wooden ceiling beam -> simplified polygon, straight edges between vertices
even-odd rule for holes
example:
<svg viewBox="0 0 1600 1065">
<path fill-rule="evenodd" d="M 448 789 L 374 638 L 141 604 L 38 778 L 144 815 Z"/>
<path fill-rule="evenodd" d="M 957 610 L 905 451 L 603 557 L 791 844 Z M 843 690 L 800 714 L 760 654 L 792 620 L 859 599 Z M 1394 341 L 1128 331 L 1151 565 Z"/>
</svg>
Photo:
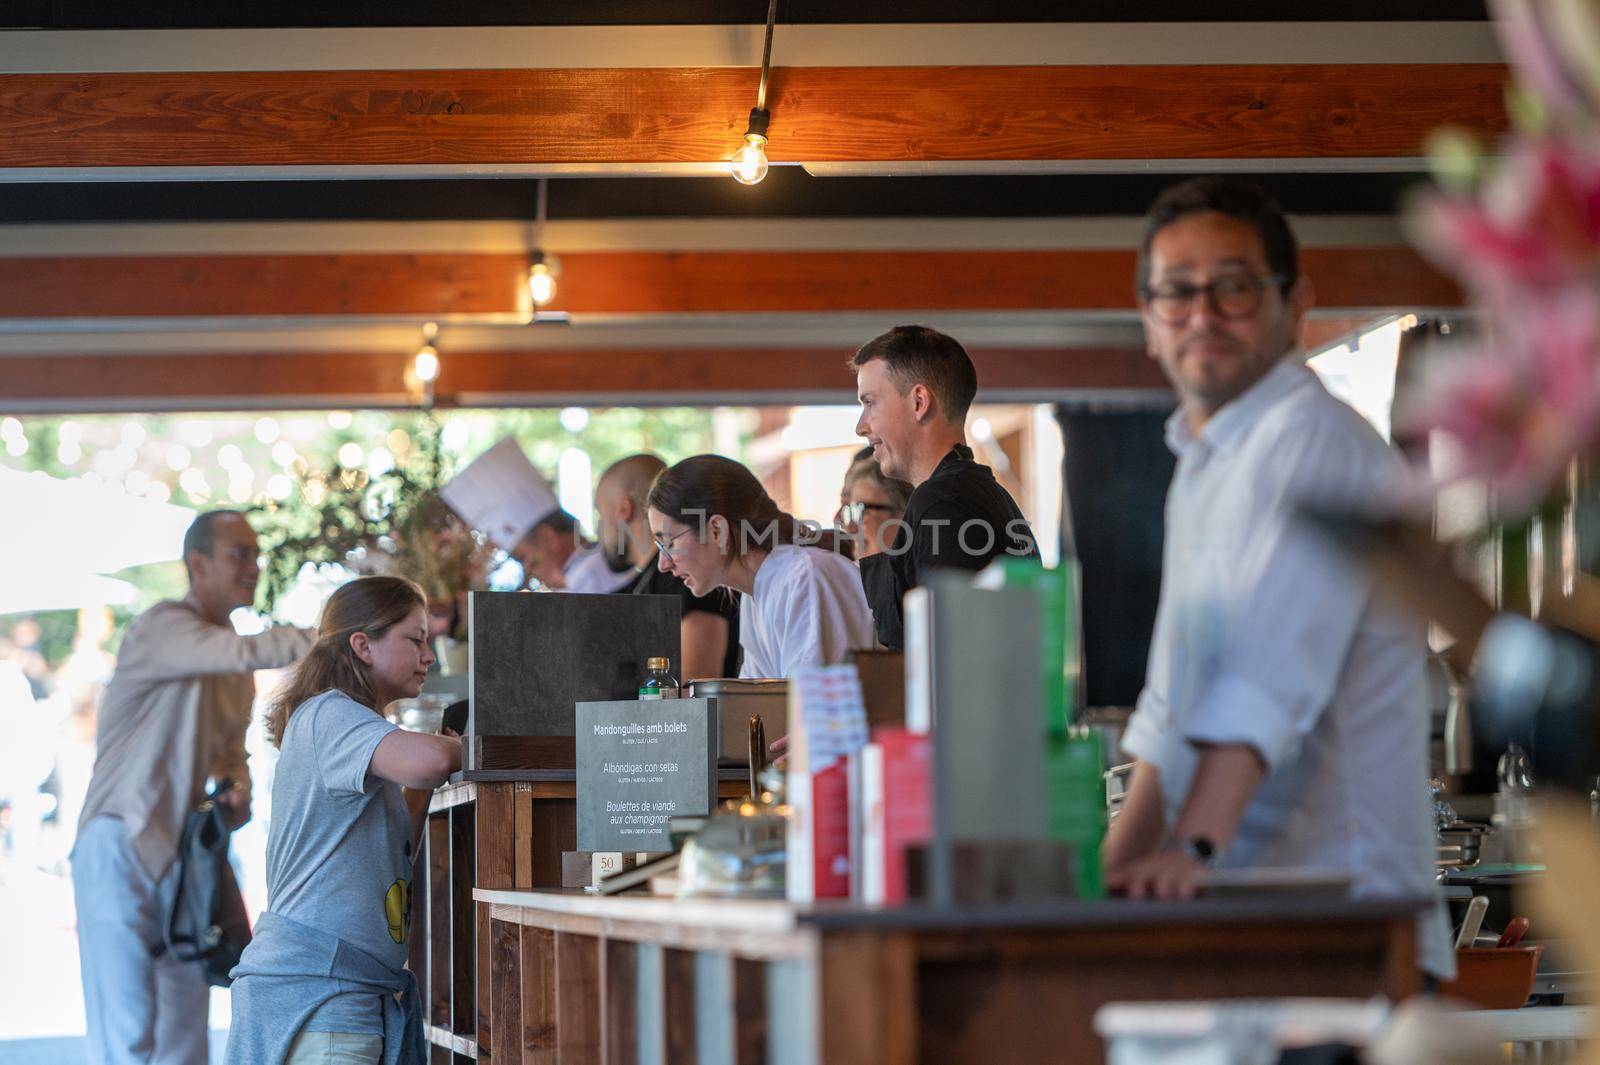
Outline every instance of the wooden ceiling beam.
<svg viewBox="0 0 1600 1065">
<path fill-rule="evenodd" d="M 689 163 L 727 159 L 740 143 L 756 86 L 750 68 L 308 71 L 24 74 L 0 75 L 0 168 L 362 166 Z M 1418 157 L 1427 132 L 1447 123 L 1487 135 L 1505 130 L 1505 67 L 1494 63 L 935 67 L 790 67 L 772 71 L 770 157 L 776 162 L 1168 160 L 1365 160 Z"/>
<path fill-rule="evenodd" d="M 561 255 L 557 298 L 548 309 L 587 315 L 648 315 L 878 311 L 928 312 L 1034 310 L 1132 312 L 1135 253 L 1127 248 L 994 251 L 661 251 L 575 252 Z M 408 254 L 19 257 L 0 259 L 0 319 L 377 316 L 394 318 L 527 315 L 526 258 L 519 254 Z M 1416 309 L 1459 306 L 1458 287 L 1405 247 L 1308 247 L 1301 255 L 1321 307 Z"/>
<path fill-rule="evenodd" d="M 332 316 L 498 315 L 526 312 L 527 256 L 512 254 L 308 254 L 27 257 L 0 259 L 0 318 Z"/>
<path fill-rule="evenodd" d="M 269 404 L 293 407 L 404 406 L 416 403 L 403 384 L 408 355 L 333 351 L 321 354 L 195 355 L 17 355 L 0 357 L 5 390 L 0 409 L 62 412 L 256 408 Z M 435 395 L 440 406 L 462 401 L 477 405 L 611 401 L 633 405 L 691 405 L 826 398 L 850 403 L 855 390 L 845 351 L 826 349 L 739 351 L 716 349 L 663 350 L 445 351 Z M 1043 398 L 1078 391 L 1163 391 L 1167 384 L 1154 364 L 1138 349 L 973 349 L 984 396 Z"/>
</svg>

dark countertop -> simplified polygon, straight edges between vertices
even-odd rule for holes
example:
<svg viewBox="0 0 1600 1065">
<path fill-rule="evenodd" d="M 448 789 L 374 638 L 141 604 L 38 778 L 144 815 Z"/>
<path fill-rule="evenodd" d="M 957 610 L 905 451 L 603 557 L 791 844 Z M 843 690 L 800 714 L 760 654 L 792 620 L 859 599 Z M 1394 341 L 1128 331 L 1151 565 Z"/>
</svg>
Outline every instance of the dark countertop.
<svg viewBox="0 0 1600 1065">
<path fill-rule="evenodd" d="M 796 922 L 826 930 L 847 930 L 858 927 L 919 929 L 1028 928 L 1063 926 L 1094 928 L 1284 922 L 1307 924 L 1390 919 L 1415 915 L 1432 903 L 1424 899 L 1352 899 L 1345 896 L 1263 891 L 1181 901 L 1158 901 L 1115 898 L 1100 900 L 1061 899 L 941 908 L 926 904 L 885 907 L 821 903 L 798 909 Z"/>
</svg>

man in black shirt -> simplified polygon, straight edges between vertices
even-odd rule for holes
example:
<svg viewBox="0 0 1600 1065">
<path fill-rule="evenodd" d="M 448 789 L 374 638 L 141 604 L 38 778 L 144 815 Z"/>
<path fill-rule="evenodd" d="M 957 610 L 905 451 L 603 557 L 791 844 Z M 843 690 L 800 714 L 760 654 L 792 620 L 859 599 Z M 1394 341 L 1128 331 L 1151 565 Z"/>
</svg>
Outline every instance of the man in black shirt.
<svg viewBox="0 0 1600 1065">
<path fill-rule="evenodd" d="M 679 577 L 659 571 L 658 554 L 646 517 L 646 501 L 650 487 L 666 464 L 654 455 L 636 454 L 615 462 L 601 476 L 595 496 L 601 551 L 613 572 L 621 573 L 637 568 L 636 577 L 618 591 L 624 594 L 676 595 L 681 599 L 680 662 L 674 663 L 682 681 L 720 677 L 738 677 L 741 660 L 738 594 L 718 589 L 705 597 L 694 595 Z"/>
<path fill-rule="evenodd" d="M 923 326 L 899 326 L 865 344 L 852 359 L 862 413 L 855 431 L 867 439 L 884 474 L 914 484 L 904 517 L 885 536 L 885 550 L 861 560 L 862 580 L 880 644 L 896 650 L 904 646 L 902 599 L 906 591 L 922 584 L 928 571 L 939 566 L 978 571 L 1001 554 L 1038 558 L 1033 532 L 1013 499 L 965 444 L 964 423 L 977 389 L 976 369 L 959 341 Z"/>
</svg>

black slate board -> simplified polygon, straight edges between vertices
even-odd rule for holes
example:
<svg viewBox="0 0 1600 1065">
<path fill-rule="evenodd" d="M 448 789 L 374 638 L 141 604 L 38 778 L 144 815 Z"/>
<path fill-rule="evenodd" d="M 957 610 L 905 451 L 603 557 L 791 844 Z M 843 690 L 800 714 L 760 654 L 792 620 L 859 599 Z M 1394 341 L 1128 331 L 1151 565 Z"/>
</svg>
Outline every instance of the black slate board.
<svg viewBox="0 0 1600 1065">
<path fill-rule="evenodd" d="M 717 726 L 710 698 L 582 702 L 577 708 L 577 812 L 576 835 L 578 849 L 594 851 L 665 851 L 673 849 L 666 822 L 670 816 L 708 816 L 717 802 Z"/>
<path fill-rule="evenodd" d="M 469 598 L 469 636 L 472 676 L 472 734 L 482 736 L 573 736 L 575 703 L 636 698 L 650 656 L 668 656 L 678 666 L 681 602 L 677 596 L 473 592 Z"/>
</svg>

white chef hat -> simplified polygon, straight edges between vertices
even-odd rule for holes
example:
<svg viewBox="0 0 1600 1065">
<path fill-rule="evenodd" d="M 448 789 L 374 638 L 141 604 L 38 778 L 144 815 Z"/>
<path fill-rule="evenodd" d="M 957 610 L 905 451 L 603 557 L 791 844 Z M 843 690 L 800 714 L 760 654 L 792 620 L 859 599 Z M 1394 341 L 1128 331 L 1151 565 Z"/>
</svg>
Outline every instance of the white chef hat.
<svg viewBox="0 0 1600 1065">
<path fill-rule="evenodd" d="M 440 492 L 444 500 L 463 520 L 489 537 L 502 549 L 509 550 L 538 523 L 551 516 L 559 507 L 558 499 L 550 483 L 532 464 L 515 438 L 507 436 L 458 473 Z"/>
</svg>

